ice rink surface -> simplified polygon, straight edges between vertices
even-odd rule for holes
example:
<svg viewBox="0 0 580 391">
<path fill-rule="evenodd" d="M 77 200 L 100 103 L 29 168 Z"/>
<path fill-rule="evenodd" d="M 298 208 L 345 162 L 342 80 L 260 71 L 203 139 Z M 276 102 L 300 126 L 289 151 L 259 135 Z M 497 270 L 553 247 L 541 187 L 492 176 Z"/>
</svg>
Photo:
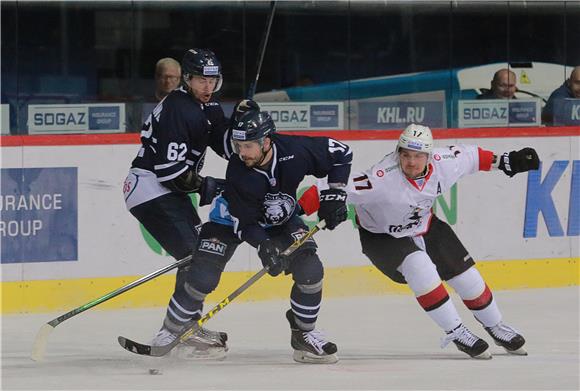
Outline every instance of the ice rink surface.
<svg viewBox="0 0 580 391">
<path fill-rule="evenodd" d="M 143 390 L 202 389 L 258 390 L 271 389 L 321 390 L 416 389 L 489 389 L 498 390 L 521 389 L 579 389 L 579 287 L 566 288 L 500 291 L 494 293 L 506 322 L 520 331 L 527 340 L 528 357 L 510 356 L 494 344 L 491 348 L 493 359 L 485 361 L 471 359 L 451 345 L 443 350 L 438 346 L 442 334 L 410 295 L 392 295 L 324 300 L 318 326 L 338 345 L 340 361 L 333 365 L 307 365 L 293 362 L 289 339 L 290 333 L 284 314 L 288 306 L 287 301 L 251 302 L 234 302 L 207 323 L 208 328 L 228 331 L 230 351 L 224 361 L 183 360 L 174 356 L 161 358 L 141 357 L 125 351 L 117 343 L 117 336 L 122 335 L 147 343 L 158 329 L 164 315 L 164 309 L 99 311 L 98 307 L 68 320 L 57 327 L 50 337 L 45 361 L 37 364 L 29 358 L 34 337 L 42 324 L 63 313 L 2 316 L 2 389 L 84 390 L 91 389 Z M 466 325 L 491 344 L 491 339 L 456 297 L 452 295 Z M 149 368 L 161 369 L 161 375 L 149 375 Z"/>
</svg>

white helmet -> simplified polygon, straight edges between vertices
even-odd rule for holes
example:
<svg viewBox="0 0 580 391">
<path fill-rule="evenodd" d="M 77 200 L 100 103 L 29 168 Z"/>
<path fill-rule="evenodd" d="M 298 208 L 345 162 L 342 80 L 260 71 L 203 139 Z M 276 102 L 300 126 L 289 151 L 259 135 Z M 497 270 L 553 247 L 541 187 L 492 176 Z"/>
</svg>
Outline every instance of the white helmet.
<svg viewBox="0 0 580 391">
<path fill-rule="evenodd" d="M 430 156 L 433 149 L 433 139 L 431 129 L 426 126 L 414 124 L 410 124 L 402 133 L 399 138 L 396 150 L 399 151 L 399 148 L 403 148 L 416 151 L 428 153 Z"/>
</svg>

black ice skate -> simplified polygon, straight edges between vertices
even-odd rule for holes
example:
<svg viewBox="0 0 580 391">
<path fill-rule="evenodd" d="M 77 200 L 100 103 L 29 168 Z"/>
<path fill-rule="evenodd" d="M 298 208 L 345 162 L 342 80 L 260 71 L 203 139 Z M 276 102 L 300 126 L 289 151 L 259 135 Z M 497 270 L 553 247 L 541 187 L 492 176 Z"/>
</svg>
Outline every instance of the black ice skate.
<svg viewBox="0 0 580 391">
<path fill-rule="evenodd" d="M 324 336 L 319 330 L 306 331 L 300 330 L 296 324 L 292 310 L 288 310 L 286 316 L 290 324 L 291 330 L 291 345 L 294 350 L 293 358 L 296 362 L 307 363 L 313 363 L 332 364 L 338 362 L 337 347 L 333 342 L 326 341 Z"/>
<path fill-rule="evenodd" d="M 496 325 L 492 327 L 485 327 L 485 329 L 494 340 L 497 345 L 503 347 L 508 353 L 516 355 L 527 355 L 527 351 L 522 347 L 525 343 L 525 338 L 514 329 L 500 322 Z"/>
<path fill-rule="evenodd" d="M 462 324 L 461 324 L 451 331 L 447 333 L 447 336 L 442 339 L 441 347 L 443 348 L 452 342 L 456 345 L 459 350 L 467 354 L 471 357 L 477 359 L 491 359 L 492 357 L 488 349 L 489 345 L 483 340 L 475 335 Z"/>
</svg>

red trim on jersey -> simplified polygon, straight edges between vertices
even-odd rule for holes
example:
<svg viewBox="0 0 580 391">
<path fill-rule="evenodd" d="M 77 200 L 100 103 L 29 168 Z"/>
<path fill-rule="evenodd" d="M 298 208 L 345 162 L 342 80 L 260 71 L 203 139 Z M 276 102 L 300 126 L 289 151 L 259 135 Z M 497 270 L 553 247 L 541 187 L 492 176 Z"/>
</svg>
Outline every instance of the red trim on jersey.
<svg viewBox="0 0 580 391">
<path fill-rule="evenodd" d="M 429 231 L 433 216 L 434 216 L 432 208 L 431 207 L 428 223 L 427 221 L 426 229 L 422 232 L 415 235 L 413 236 L 421 236 L 425 234 Z"/>
<path fill-rule="evenodd" d="M 436 288 L 429 292 L 423 295 L 416 297 L 417 300 L 423 309 L 427 310 L 428 309 L 438 305 L 448 299 L 448 294 L 443 284 L 439 284 Z"/>
<path fill-rule="evenodd" d="M 427 183 L 433 171 L 434 166 L 430 163 L 429 162 L 428 168 L 428 172 L 426 176 L 418 180 L 423 180 L 423 183 L 420 187 L 417 183 L 415 179 L 412 179 L 406 176 L 405 177 L 413 187 L 414 187 L 421 192 Z"/>
<path fill-rule="evenodd" d="M 462 300 L 468 309 L 473 310 L 479 310 L 484 308 L 488 306 L 492 302 L 493 298 L 492 293 L 486 283 L 484 290 L 482 294 L 476 298 L 471 300 Z"/>
<path fill-rule="evenodd" d="M 482 171 L 490 171 L 491 169 L 492 164 L 493 160 L 493 152 L 478 147 L 479 161 L 479 170 Z"/>
<path fill-rule="evenodd" d="M 309 216 L 315 212 L 320 208 L 320 203 L 317 185 L 313 185 L 305 191 L 300 198 L 298 202 L 305 214 Z"/>
</svg>

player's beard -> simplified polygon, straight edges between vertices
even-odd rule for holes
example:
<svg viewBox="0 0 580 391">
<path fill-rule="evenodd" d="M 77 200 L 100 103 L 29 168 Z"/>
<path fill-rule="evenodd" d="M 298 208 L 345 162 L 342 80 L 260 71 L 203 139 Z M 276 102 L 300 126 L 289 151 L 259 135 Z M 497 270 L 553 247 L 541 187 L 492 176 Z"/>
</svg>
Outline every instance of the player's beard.
<svg viewBox="0 0 580 391">
<path fill-rule="evenodd" d="M 245 158 L 247 159 L 243 159 L 243 161 L 247 168 L 254 168 L 257 164 L 259 160 L 257 159 L 251 159 Z"/>
</svg>

